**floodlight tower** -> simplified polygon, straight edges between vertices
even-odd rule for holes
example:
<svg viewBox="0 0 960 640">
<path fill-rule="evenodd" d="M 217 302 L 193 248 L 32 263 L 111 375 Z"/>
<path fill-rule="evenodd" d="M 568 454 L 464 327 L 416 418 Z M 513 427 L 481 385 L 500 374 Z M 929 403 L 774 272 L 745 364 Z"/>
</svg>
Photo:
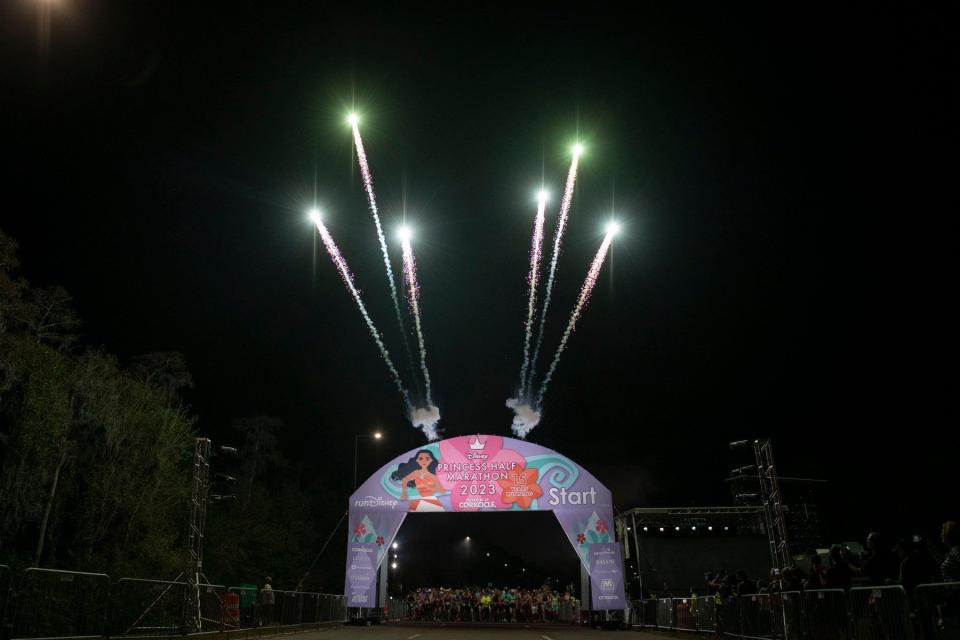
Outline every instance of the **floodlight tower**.
<svg viewBox="0 0 960 640">
<path fill-rule="evenodd" d="M 743 440 L 730 443 L 731 449 L 749 445 L 753 447 L 760 490 L 759 497 L 761 501 L 770 550 L 772 564 L 775 568 L 782 569 L 794 565 L 790 551 L 786 523 L 786 511 L 784 507 L 774 460 L 771 439 L 767 439 Z M 750 467 L 742 467 L 739 471 L 746 471 Z"/>
<path fill-rule="evenodd" d="M 193 471 L 191 504 L 187 535 L 187 563 L 183 574 L 186 584 L 183 607 L 183 621 L 186 634 L 202 631 L 202 619 L 200 605 L 200 584 L 206 580 L 203 574 L 203 544 L 209 494 L 209 474 L 211 450 L 211 440 L 207 438 L 196 438 Z"/>
</svg>

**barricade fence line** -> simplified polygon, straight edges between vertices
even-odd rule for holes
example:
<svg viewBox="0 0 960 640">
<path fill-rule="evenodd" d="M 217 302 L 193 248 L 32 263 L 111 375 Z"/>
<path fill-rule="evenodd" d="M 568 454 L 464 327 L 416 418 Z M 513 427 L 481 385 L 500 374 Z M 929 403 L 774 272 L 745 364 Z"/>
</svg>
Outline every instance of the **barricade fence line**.
<svg viewBox="0 0 960 640">
<path fill-rule="evenodd" d="M 191 633 L 225 632 L 259 628 L 307 627 L 346 622 L 346 609 L 343 595 L 286 591 L 264 592 L 253 586 L 191 585 L 182 581 L 123 578 L 113 583 L 107 574 L 35 568 L 26 569 L 16 578 L 6 565 L 0 565 L 0 640 L 30 640 L 44 638 L 96 639 L 114 637 L 167 637 L 186 634 L 188 617 L 197 621 L 189 625 Z M 188 588 L 197 588 L 197 610 L 191 615 L 184 610 Z"/>
<path fill-rule="evenodd" d="M 630 601 L 626 619 L 633 628 L 694 632 L 699 634 L 753 640 L 960 640 L 960 582 L 919 585 L 910 596 L 898 585 L 853 588 L 849 590 L 830 589 L 758 594 L 720 598 L 712 595 L 638 600 Z"/>
<path fill-rule="evenodd" d="M 900 585 L 746 595 L 727 598 L 694 595 L 688 598 L 662 598 L 631 601 L 625 619 L 633 626 L 746 639 L 779 640 L 960 640 L 960 582 L 921 584 L 909 595 Z M 44 638 L 156 637 L 184 634 L 186 582 L 128 578 L 112 582 L 107 574 L 30 568 L 17 577 L 5 566 L 0 564 L 0 640 L 28 640 Z M 348 614 L 344 595 L 279 590 L 265 591 L 249 585 L 230 586 L 199 584 L 197 597 L 200 632 L 219 632 L 259 628 L 278 629 L 347 622 Z M 382 616 L 389 621 L 410 618 L 409 602 L 401 598 L 390 598 Z M 571 611 L 559 618 L 572 618 L 577 612 Z"/>
</svg>

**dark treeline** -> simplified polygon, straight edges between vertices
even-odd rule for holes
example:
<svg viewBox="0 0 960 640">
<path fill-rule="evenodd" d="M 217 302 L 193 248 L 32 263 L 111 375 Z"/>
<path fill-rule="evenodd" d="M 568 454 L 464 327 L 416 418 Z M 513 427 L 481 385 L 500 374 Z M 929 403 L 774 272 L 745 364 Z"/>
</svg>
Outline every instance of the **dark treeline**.
<svg viewBox="0 0 960 640">
<path fill-rule="evenodd" d="M 204 432 L 181 395 L 194 384 L 183 356 L 175 352 L 147 353 L 124 362 L 103 348 L 83 345 L 79 339 L 80 322 L 68 293 L 60 287 L 33 287 L 20 274 L 16 242 L 0 230 L 0 562 L 16 569 L 32 566 L 107 572 L 113 577 L 175 578 L 184 568 L 191 464 L 195 437 Z M 241 445 L 237 457 L 219 456 L 214 459 L 214 494 L 227 497 L 210 504 L 205 567 L 208 578 L 218 582 L 257 582 L 270 574 L 279 588 L 293 588 L 339 516 L 316 504 L 299 471 L 281 455 L 277 440 L 284 424 L 277 418 L 264 416 L 234 420 L 235 442 Z M 325 557 L 303 587 L 335 591 L 339 586 L 335 558 Z"/>
</svg>

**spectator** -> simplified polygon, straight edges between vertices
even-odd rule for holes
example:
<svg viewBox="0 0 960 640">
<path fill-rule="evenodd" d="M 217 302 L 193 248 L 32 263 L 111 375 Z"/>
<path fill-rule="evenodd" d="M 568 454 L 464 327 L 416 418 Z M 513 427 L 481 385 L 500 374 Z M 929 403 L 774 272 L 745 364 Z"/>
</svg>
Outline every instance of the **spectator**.
<svg viewBox="0 0 960 640">
<path fill-rule="evenodd" d="M 746 571 L 740 570 L 736 574 L 737 582 L 736 595 L 748 595 L 757 593 L 757 583 L 748 578 Z"/>
<path fill-rule="evenodd" d="M 939 580 L 939 569 L 920 537 L 915 535 L 910 539 L 901 540 L 896 547 L 901 560 L 900 565 L 898 582 L 909 594 L 918 585 Z"/>
<path fill-rule="evenodd" d="M 867 538 L 867 551 L 863 557 L 863 563 L 860 573 L 870 580 L 871 585 L 884 585 L 889 580 L 897 578 L 899 571 L 899 562 L 895 554 L 889 547 L 884 537 L 879 532 L 871 532 Z"/>
<path fill-rule="evenodd" d="M 960 582 L 960 525 L 955 521 L 948 521 L 943 524 L 941 532 L 941 539 L 943 544 L 947 546 L 948 550 L 947 554 L 940 567 L 941 576 L 944 582 Z"/>
<path fill-rule="evenodd" d="M 839 545 L 833 545 L 830 550 L 830 560 L 831 566 L 826 570 L 825 574 L 824 587 L 828 589 L 838 589 L 849 590 L 853 574 L 853 570 L 844 555 L 843 548 Z"/>
<path fill-rule="evenodd" d="M 267 576 L 259 594 L 260 603 L 260 627 L 265 624 L 269 625 L 273 620 L 273 612 L 275 597 L 272 586 L 272 578 Z"/>
<path fill-rule="evenodd" d="M 811 550 L 809 557 L 811 564 L 811 574 L 803 582 L 804 589 L 821 589 L 825 587 L 826 581 L 826 569 L 823 564 L 821 556 L 816 552 Z"/>
</svg>

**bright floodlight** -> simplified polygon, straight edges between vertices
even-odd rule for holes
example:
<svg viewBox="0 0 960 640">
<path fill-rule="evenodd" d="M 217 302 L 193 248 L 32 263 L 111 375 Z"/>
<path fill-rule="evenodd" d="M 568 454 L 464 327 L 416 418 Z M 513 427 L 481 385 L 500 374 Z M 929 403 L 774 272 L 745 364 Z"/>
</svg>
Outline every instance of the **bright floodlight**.
<svg viewBox="0 0 960 640">
<path fill-rule="evenodd" d="M 583 145 L 579 143 L 577 143 L 572 147 L 572 152 L 575 157 L 577 157 L 581 155 L 583 151 Z"/>
<path fill-rule="evenodd" d="M 542 189 L 537 192 L 537 196 L 538 202 L 544 202 L 548 199 L 548 195 L 549 195 L 547 191 L 543 189 Z"/>
<path fill-rule="evenodd" d="M 357 126 L 359 122 L 359 117 L 356 113 L 352 112 L 347 116 L 347 122 L 352 126 Z"/>
<path fill-rule="evenodd" d="M 309 220 L 318 226 L 321 222 L 321 215 L 319 209 L 313 207 L 308 214 Z"/>
<path fill-rule="evenodd" d="M 406 242 L 410 241 L 412 234 L 411 230 L 407 225 L 402 225 L 398 230 L 398 236 L 401 241 Z"/>
<path fill-rule="evenodd" d="M 617 234 L 620 229 L 620 225 L 615 221 L 610 221 L 606 226 L 605 230 L 606 234 L 613 236 Z"/>
</svg>

